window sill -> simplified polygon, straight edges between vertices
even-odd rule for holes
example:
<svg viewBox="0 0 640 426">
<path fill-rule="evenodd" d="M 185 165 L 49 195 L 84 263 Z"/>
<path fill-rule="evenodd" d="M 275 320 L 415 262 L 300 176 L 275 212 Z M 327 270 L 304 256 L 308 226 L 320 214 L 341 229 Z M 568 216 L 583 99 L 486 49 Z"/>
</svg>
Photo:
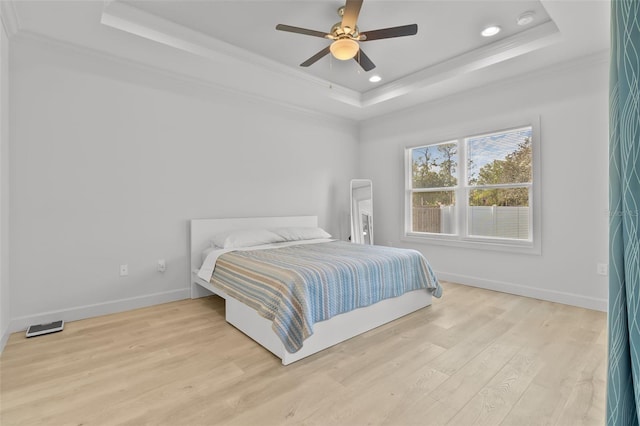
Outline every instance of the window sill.
<svg viewBox="0 0 640 426">
<path fill-rule="evenodd" d="M 473 239 L 461 239 L 460 237 L 451 235 L 438 235 L 406 234 L 399 239 L 404 242 L 431 245 L 436 245 L 479 250 L 486 250 L 533 255 L 541 255 L 541 249 L 539 245 L 529 241 L 515 241 L 502 240 L 496 241 Z"/>
</svg>

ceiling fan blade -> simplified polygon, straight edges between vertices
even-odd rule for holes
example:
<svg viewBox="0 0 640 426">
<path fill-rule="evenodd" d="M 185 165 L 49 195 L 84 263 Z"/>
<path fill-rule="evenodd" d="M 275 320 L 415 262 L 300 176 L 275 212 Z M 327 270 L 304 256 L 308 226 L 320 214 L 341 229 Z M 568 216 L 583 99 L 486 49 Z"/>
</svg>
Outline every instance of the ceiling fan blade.
<svg viewBox="0 0 640 426">
<path fill-rule="evenodd" d="M 276 25 L 276 30 L 284 31 L 318 37 L 325 38 L 329 34 L 322 32 L 313 30 L 297 27 L 281 24 Z"/>
<path fill-rule="evenodd" d="M 359 34 L 362 36 L 365 36 L 366 38 L 360 41 L 367 41 L 390 38 L 408 36 L 416 34 L 418 29 L 417 24 L 412 24 L 408 25 L 363 32 Z"/>
<path fill-rule="evenodd" d="M 359 13 L 362 6 L 363 0 L 346 0 L 343 17 L 341 24 L 342 28 L 347 27 L 355 29 Z"/>
<path fill-rule="evenodd" d="M 327 55 L 330 51 L 330 46 L 327 46 L 327 47 L 323 49 L 302 63 L 301 62 L 300 66 L 305 67 L 307 67 L 311 65 L 323 57 Z"/>
<path fill-rule="evenodd" d="M 361 67 L 367 72 L 375 68 L 376 66 L 366 54 L 360 49 L 356 54 L 353 59 L 360 64 Z"/>
</svg>

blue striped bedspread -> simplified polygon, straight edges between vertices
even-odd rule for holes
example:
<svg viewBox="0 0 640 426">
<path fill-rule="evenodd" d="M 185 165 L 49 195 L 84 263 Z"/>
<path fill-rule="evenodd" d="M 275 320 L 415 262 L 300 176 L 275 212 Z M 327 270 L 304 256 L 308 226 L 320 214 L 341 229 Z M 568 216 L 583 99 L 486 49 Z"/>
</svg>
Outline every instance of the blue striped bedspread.
<svg viewBox="0 0 640 426">
<path fill-rule="evenodd" d="M 442 289 L 428 262 L 418 251 L 380 246 L 354 244 L 342 241 L 298 245 L 262 250 L 239 251 L 222 254 L 217 260 L 211 282 L 217 288 L 256 310 L 259 315 L 273 322 L 273 329 L 288 352 L 295 353 L 302 347 L 304 340 L 313 334 L 314 324 L 342 313 L 373 304 L 384 299 L 396 297 L 413 290 L 424 289 L 437 297 L 441 297 Z"/>
</svg>

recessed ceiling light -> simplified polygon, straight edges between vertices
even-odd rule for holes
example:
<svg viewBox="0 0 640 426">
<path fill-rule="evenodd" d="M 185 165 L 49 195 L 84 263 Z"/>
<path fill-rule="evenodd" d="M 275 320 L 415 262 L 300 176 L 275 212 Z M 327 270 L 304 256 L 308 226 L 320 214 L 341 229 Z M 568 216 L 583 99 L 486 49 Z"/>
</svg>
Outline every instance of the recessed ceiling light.
<svg viewBox="0 0 640 426">
<path fill-rule="evenodd" d="M 381 81 L 381 77 L 378 75 L 374 75 L 369 78 L 369 82 L 376 83 Z"/>
<path fill-rule="evenodd" d="M 535 16 L 535 12 L 531 11 L 529 11 L 522 13 L 517 19 L 516 23 L 520 26 L 524 26 L 529 24 L 533 21 Z"/>
<path fill-rule="evenodd" d="M 490 37 L 495 35 L 499 33 L 501 29 L 500 27 L 495 25 L 491 25 L 482 30 L 481 35 L 485 37 Z"/>
</svg>

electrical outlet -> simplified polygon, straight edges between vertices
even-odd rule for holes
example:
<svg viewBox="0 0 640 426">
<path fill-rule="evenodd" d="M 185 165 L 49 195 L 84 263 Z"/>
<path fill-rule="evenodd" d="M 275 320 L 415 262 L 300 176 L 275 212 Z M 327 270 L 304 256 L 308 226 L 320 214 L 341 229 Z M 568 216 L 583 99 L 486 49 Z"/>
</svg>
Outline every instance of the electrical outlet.
<svg viewBox="0 0 640 426">
<path fill-rule="evenodd" d="M 157 271 L 163 273 L 166 271 L 166 261 L 163 259 L 159 259 L 157 262 Z"/>
<path fill-rule="evenodd" d="M 597 271 L 596 269 L 597 274 L 605 276 L 608 275 L 608 264 L 604 263 L 598 263 L 597 266 Z"/>
<path fill-rule="evenodd" d="M 128 266 L 127 264 L 124 264 L 120 265 L 120 276 L 128 276 Z"/>
</svg>

